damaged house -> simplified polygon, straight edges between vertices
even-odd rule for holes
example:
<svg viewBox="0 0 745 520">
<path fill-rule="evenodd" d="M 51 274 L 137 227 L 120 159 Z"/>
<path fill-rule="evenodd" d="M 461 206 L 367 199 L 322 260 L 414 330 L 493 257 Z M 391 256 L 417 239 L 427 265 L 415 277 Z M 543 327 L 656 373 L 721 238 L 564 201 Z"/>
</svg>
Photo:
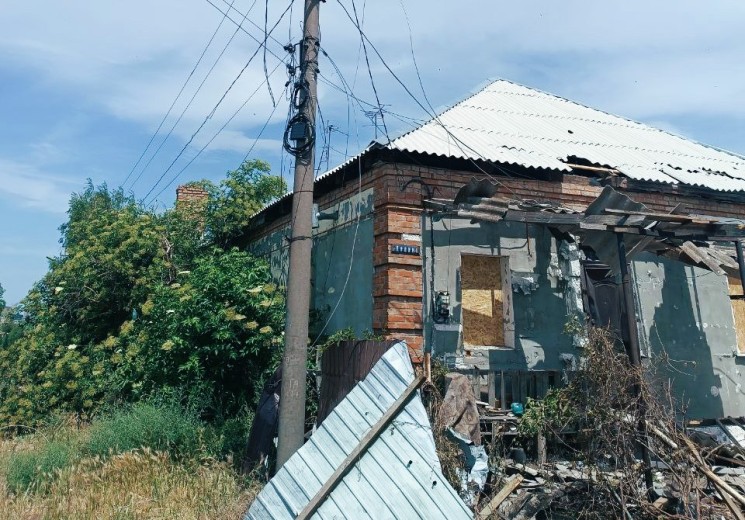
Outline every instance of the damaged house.
<svg viewBox="0 0 745 520">
<path fill-rule="evenodd" d="M 406 341 L 413 363 L 423 363 L 426 371 L 432 358 L 442 359 L 450 368 L 477 375 L 483 399 L 506 407 L 511 402 L 541 396 L 577 364 L 583 350 L 580 324 L 587 319 L 617 331 L 632 355 L 647 359 L 664 358 L 663 371 L 691 419 L 745 416 L 745 301 L 735 245 L 745 232 L 745 158 L 502 79 L 492 83 L 425 124 L 386 144 L 375 143 L 358 155 L 317 178 L 314 193 L 318 211 L 314 231 L 312 302 L 320 331 L 326 334 L 348 327 Z M 290 194 L 255 215 L 245 247 L 268 259 L 280 284 L 286 277 L 291 201 Z"/>
</svg>

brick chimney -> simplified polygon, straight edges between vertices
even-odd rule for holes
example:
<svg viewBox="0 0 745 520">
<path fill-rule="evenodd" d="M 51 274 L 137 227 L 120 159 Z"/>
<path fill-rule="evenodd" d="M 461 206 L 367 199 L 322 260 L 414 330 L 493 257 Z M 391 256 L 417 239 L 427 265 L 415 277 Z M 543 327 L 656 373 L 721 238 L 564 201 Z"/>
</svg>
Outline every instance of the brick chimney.
<svg viewBox="0 0 745 520">
<path fill-rule="evenodd" d="M 198 207 L 203 205 L 207 202 L 208 196 L 208 192 L 201 187 L 193 184 L 186 184 L 178 187 L 176 191 L 176 205 L 185 205 Z"/>
</svg>

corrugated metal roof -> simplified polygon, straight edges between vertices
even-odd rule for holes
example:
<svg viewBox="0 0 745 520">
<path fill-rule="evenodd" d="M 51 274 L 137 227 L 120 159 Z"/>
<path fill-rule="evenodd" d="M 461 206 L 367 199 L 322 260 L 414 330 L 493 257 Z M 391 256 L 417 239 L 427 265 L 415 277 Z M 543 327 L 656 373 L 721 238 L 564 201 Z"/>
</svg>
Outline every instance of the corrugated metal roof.
<svg viewBox="0 0 745 520">
<path fill-rule="evenodd" d="M 491 83 L 480 91 L 449 109 L 433 120 L 393 141 L 389 146 L 402 151 L 489 161 L 544 169 L 569 170 L 566 164 L 576 157 L 594 164 L 617 169 L 632 179 L 699 186 L 721 191 L 745 191 L 745 157 L 698 143 L 646 125 L 590 108 L 562 98 L 504 80 L 498 80 Z"/>
<path fill-rule="evenodd" d="M 446 110 L 435 118 L 386 144 L 374 143 L 357 155 L 319 176 L 317 181 L 332 175 L 376 148 L 386 148 L 407 152 L 490 162 L 534 168 L 570 171 L 566 163 L 576 157 L 597 165 L 617 169 L 631 179 L 703 187 L 718 191 L 736 192 L 745 190 L 745 157 L 696 142 L 650 126 L 588 107 L 560 97 L 505 80 L 495 80 L 476 93 Z"/>
<path fill-rule="evenodd" d="M 473 514 L 442 475 L 429 421 L 418 393 L 409 402 L 386 430 L 361 457 L 312 517 L 319 519 L 407 519 L 416 518 L 439 519 L 471 519 Z M 245 516 L 246 520 L 294 519 L 363 437 L 391 406 L 413 380 L 415 376 L 406 345 L 398 342 L 386 352 L 363 381 L 359 383 L 331 413 L 303 447 L 290 458 L 259 494 Z"/>
</svg>

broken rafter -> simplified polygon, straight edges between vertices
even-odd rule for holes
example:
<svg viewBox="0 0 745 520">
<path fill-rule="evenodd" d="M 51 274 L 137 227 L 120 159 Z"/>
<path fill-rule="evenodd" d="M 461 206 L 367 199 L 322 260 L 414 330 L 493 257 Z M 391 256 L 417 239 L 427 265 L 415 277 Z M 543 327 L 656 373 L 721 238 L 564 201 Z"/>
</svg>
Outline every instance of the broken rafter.
<svg viewBox="0 0 745 520">
<path fill-rule="evenodd" d="M 723 496 L 725 493 L 745 507 L 745 498 L 727 483 L 718 476 L 710 469 L 694 446 L 691 440 L 684 436 L 680 436 L 688 451 L 691 459 L 695 467 L 707 477 L 718 489 Z M 650 421 L 645 421 L 647 429 L 670 447 L 675 450 L 679 448 L 678 444 L 670 438 L 670 436 L 654 425 Z"/>
<path fill-rule="evenodd" d="M 713 217 L 709 218 L 703 216 L 699 216 L 680 214 L 673 214 L 656 212 L 627 210 L 610 208 L 604 208 L 605 213 L 620 215 L 634 215 L 643 216 L 650 219 L 675 223 L 715 224 L 721 223 L 721 220 Z"/>
<path fill-rule="evenodd" d="M 621 174 L 622 172 L 615 168 L 593 166 L 576 164 L 572 163 L 564 163 L 568 166 L 573 169 L 590 171 L 595 172 L 609 173 L 616 174 Z"/>
<path fill-rule="evenodd" d="M 516 474 L 508 480 L 503 487 L 477 515 L 478 520 L 483 520 L 496 513 L 497 509 L 501 504 L 520 484 L 524 478 L 521 474 Z"/>
</svg>

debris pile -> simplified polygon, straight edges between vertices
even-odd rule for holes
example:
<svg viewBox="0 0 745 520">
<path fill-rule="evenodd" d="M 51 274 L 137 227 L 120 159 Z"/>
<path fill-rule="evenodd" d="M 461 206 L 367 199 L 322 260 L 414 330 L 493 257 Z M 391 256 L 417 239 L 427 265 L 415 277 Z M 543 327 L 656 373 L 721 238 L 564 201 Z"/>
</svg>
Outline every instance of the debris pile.
<svg viewBox="0 0 745 520">
<path fill-rule="evenodd" d="M 567 386 L 551 392 L 543 401 L 529 403 L 524 416 L 518 419 L 502 412 L 506 425 L 517 420 L 518 439 L 536 459 L 536 438 L 542 436 L 549 440 L 548 460 L 541 463 L 524 461 L 519 450 L 512 449 L 507 459 L 496 453 L 500 438 L 493 440 L 487 490 L 475 507 L 477 518 L 527 519 L 532 518 L 624 518 L 628 519 L 685 518 L 745 518 L 745 453 L 730 430 L 724 429 L 725 435 L 714 436 L 703 427 L 692 428 L 681 422 L 674 401 L 650 373 L 651 368 L 642 369 L 630 366 L 621 347 L 606 330 L 590 330 L 585 357 Z M 501 438 L 507 446 L 512 439 Z"/>
<path fill-rule="evenodd" d="M 652 367 L 631 367 L 622 346 L 606 330 L 590 329 L 584 355 L 564 387 L 550 390 L 544 399 L 505 409 L 479 399 L 477 384 L 460 374 L 447 374 L 448 391 L 444 393 L 444 373 L 431 384 L 413 370 L 405 343 L 395 343 L 374 365 L 370 373 L 340 400 L 302 448 L 278 471 L 248 510 L 246 519 L 355 518 L 599 519 L 726 518 L 745 520 L 745 421 L 730 419 L 684 425 L 672 396 L 654 379 Z"/>
</svg>

